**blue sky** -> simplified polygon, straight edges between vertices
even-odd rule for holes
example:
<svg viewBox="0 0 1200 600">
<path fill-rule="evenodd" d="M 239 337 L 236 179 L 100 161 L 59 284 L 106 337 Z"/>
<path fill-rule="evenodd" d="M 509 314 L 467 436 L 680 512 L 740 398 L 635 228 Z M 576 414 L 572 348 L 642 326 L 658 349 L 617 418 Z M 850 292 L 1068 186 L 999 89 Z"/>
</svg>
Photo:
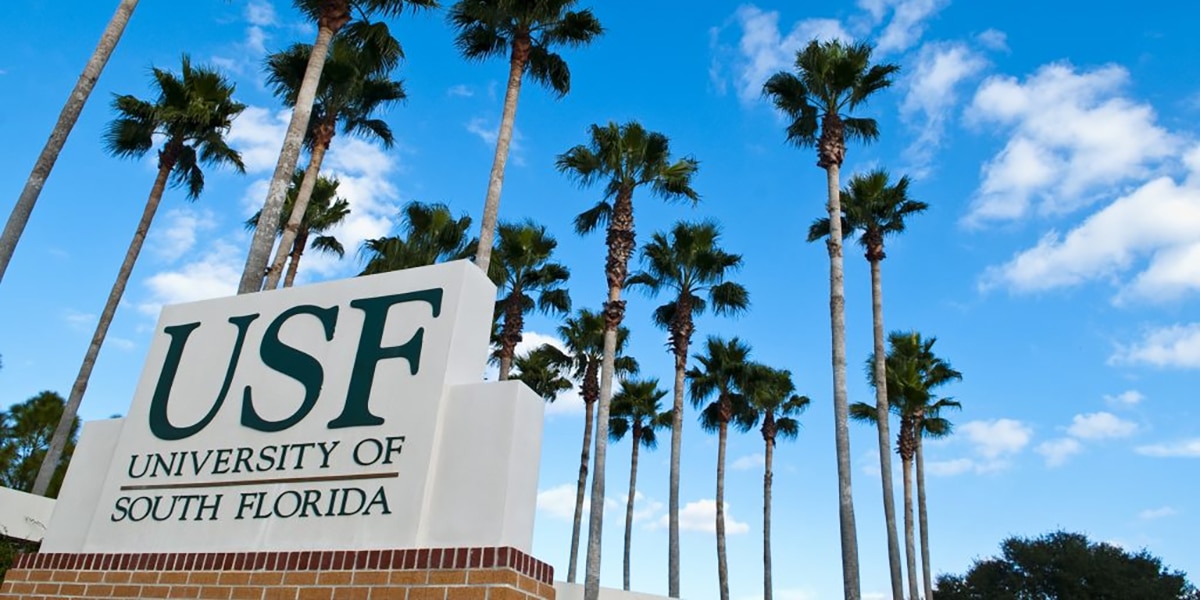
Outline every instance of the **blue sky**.
<svg viewBox="0 0 1200 600">
<path fill-rule="evenodd" d="M 844 174 L 880 167 L 913 177 L 912 195 L 932 206 L 889 246 L 883 272 L 886 326 L 938 337 L 936 350 L 965 375 L 945 392 L 963 403 L 954 437 L 929 447 L 929 498 L 934 572 L 961 571 L 1011 534 L 1034 535 L 1061 527 L 1133 549 L 1146 547 L 1175 567 L 1200 574 L 1192 533 L 1200 529 L 1193 478 L 1200 452 L 1194 389 L 1200 362 L 1200 148 L 1194 123 L 1200 115 L 1200 86 L 1181 69 L 1200 51 L 1195 8 L 1148 0 L 1133 10 L 1108 2 L 1087 11 L 1022 0 L 996 7 L 951 0 L 864 0 L 819 4 L 668 1 L 649 3 L 611 2 L 594 6 L 608 33 L 591 48 L 568 53 L 574 85 L 565 100 L 526 85 L 501 207 L 502 219 L 536 218 L 557 233 L 576 306 L 598 307 L 603 294 L 603 238 L 571 234 L 570 218 L 596 201 L 596 191 L 580 190 L 553 170 L 553 157 L 585 139 L 588 124 L 634 119 L 671 137 L 674 152 L 700 159 L 698 208 L 670 205 L 645 195 L 634 198 L 640 241 L 680 219 L 718 219 L 726 248 L 746 257 L 738 279 L 749 288 L 754 308 L 739 319 L 704 318 L 697 334 L 741 335 L 760 361 L 792 371 L 800 391 L 814 399 L 799 440 L 778 448 L 773 538 L 777 598 L 832 599 L 840 593 L 827 308 L 827 259 L 822 246 L 802 242 L 808 223 L 823 210 L 824 175 L 811 152 L 783 144 L 783 121 L 758 95 L 763 79 L 790 64 L 795 49 L 814 36 L 870 39 L 881 58 L 903 66 L 896 84 L 861 112 L 880 121 L 880 142 L 849 148 Z M 261 204 L 286 120 L 260 77 L 263 54 L 314 34 L 284 0 L 143 2 L 58 162 L 0 290 L 0 407 L 47 389 L 67 392 L 153 179 L 153 163 L 106 157 L 99 142 L 112 92 L 147 96 L 148 67 L 177 68 L 180 52 L 227 70 L 247 108 L 230 136 L 247 161 L 247 176 L 212 171 L 199 202 L 168 193 L 96 368 L 81 414 L 90 419 L 125 412 L 162 304 L 231 294 L 250 240 L 240 223 Z M 348 247 L 389 232 L 398 206 L 410 200 L 445 202 L 476 217 L 481 210 L 507 68 L 503 61 L 467 64 L 457 56 L 441 13 L 393 22 L 409 58 L 401 69 L 410 101 L 387 115 L 398 141 L 390 151 L 351 138 L 337 138 L 327 162 L 355 213 L 338 235 Z M 7 147 L 0 169 L 0 213 L 7 215 L 64 99 L 116 3 L 36 1 L 13 13 L 12 36 L 0 51 L 0 125 Z M 535 552 L 565 574 L 582 408 L 566 397 L 547 411 Z M 727 490 L 732 593 L 739 600 L 761 596 L 761 436 L 755 432 L 731 436 Z M 699 430 L 690 411 L 684 436 L 684 594 L 692 598 L 716 597 L 713 513 L 715 439 Z M 632 573 L 635 589 L 665 594 L 667 449 L 643 457 Z M 873 431 L 852 425 L 854 484 L 865 593 L 881 599 L 888 583 Z M 860 367 L 871 348 L 868 269 L 857 247 L 847 247 L 847 318 L 851 400 L 871 400 Z M 603 582 L 619 587 L 628 443 L 610 452 Z M 656 302 L 634 293 L 628 310 L 633 352 L 647 373 L 669 382 L 671 361 L 648 317 Z M 342 262 L 305 255 L 302 282 L 349 276 L 361 267 L 353 251 Z M 531 343 L 553 332 L 553 320 L 531 318 Z"/>
</svg>

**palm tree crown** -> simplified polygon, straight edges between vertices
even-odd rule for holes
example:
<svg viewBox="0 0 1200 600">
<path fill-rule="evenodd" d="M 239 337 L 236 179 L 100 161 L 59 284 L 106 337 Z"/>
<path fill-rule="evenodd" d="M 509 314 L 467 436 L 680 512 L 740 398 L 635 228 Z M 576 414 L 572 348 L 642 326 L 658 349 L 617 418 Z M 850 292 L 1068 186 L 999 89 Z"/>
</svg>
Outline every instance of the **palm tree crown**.
<svg viewBox="0 0 1200 600">
<path fill-rule="evenodd" d="M 456 218 L 447 205 L 439 203 L 429 204 L 414 201 L 402 207 L 402 236 L 390 236 L 365 240 L 360 251 L 367 263 L 361 275 L 369 275 L 434 264 L 442 261 L 466 258 L 471 253 L 467 232 L 471 224 L 471 218 L 465 214 Z"/>
<path fill-rule="evenodd" d="M 841 192 L 842 224 L 842 235 L 847 238 L 857 232 L 861 234 L 858 241 L 865 248 L 867 260 L 876 262 L 885 258 L 884 237 L 904 232 L 906 228 L 906 218 L 925 211 L 929 204 L 908 198 L 909 177 L 903 176 L 894 184 L 890 184 L 888 171 L 877 169 L 865 174 L 855 175 Z M 829 218 L 823 217 L 812 223 L 807 240 L 811 242 L 829 236 Z"/>
<path fill-rule="evenodd" d="M 571 380 L 565 377 L 557 361 L 557 356 L 552 346 L 543 345 L 513 359 L 513 365 L 517 371 L 510 378 L 525 383 L 533 391 L 548 402 L 554 402 L 560 393 L 567 391 L 573 387 Z"/>
</svg>

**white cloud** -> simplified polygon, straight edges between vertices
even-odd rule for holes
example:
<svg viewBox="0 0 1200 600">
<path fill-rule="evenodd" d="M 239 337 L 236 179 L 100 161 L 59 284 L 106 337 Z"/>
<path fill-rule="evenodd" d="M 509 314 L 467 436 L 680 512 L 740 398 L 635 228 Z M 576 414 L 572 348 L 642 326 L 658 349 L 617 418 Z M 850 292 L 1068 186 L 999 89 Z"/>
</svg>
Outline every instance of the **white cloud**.
<svg viewBox="0 0 1200 600">
<path fill-rule="evenodd" d="M 665 506 L 663 503 L 653 499 L 647 499 L 641 491 L 635 491 L 633 519 L 635 523 L 650 521 L 652 523 L 657 521 Z"/>
<path fill-rule="evenodd" d="M 139 311 L 157 318 L 162 306 L 233 295 L 236 291 L 244 263 L 242 247 L 227 240 L 216 240 L 197 258 L 175 269 L 161 272 L 147 278 L 143 284 L 151 290 L 149 297 L 138 304 Z"/>
<path fill-rule="evenodd" d="M 743 104 L 753 104 L 761 99 L 762 86 L 769 77 L 781 70 L 790 70 L 795 58 L 796 52 L 813 39 L 824 40 L 836 39 L 849 40 L 853 39 L 838 20 L 815 18 L 795 22 L 786 36 L 780 29 L 779 20 L 780 16 L 777 11 L 765 11 L 753 5 L 748 4 L 738 7 L 733 17 L 741 32 L 736 51 L 730 67 L 733 71 L 737 95 Z"/>
<path fill-rule="evenodd" d="M 1191 438 L 1193 439 L 1183 440 L 1177 442 L 1156 444 L 1141 446 L 1136 449 L 1137 453 L 1147 456 L 1164 458 L 1175 457 L 1200 458 L 1200 438 Z"/>
<path fill-rule="evenodd" d="M 455 97 L 473 97 L 475 93 L 474 89 L 470 86 L 465 84 L 458 84 L 450 87 L 446 92 L 448 96 Z"/>
<path fill-rule="evenodd" d="M 945 461 L 931 461 L 926 464 L 925 469 L 930 475 L 937 476 L 952 476 L 961 474 L 973 470 L 976 466 L 973 460 L 966 458 L 961 458 Z"/>
<path fill-rule="evenodd" d="M 755 453 L 741 457 L 733 461 L 729 466 L 734 470 L 751 470 L 760 469 L 765 466 L 765 458 L 763 454 L 759 453 Z"/>
<path fill-rule="evenodd" d="M 1142 520 L 1154 520 L 1177 515 L 1180 512 L 1169 506 L 1164 506 L 1159 508 L 1143 510 L 1138 514 L 1138 518 Z"/>
<path fill-rule="evenodd" d="M 859 6 L 867 10 L 877 22 L 881 21 L 884 14 L 889 7 L 892 11 L 892 19 L 879 35 L 875 48 L 878 53 L 902 52 L 913 46 L 924 33 L 926 20 L 949 4 L 949 0 L 860 0 Z"/>
<path fill-rule="evenodd" d="M 1087 440 L 1111 439 L 1128 437 L 1137 431 L 1137 425 L 1130 421 L 1123 420 L 1108 412 L 1093 413 L 1076 415 L 1067 430 L 1068 434 L 1076 438 Z"/>
<path fill-rule="evenodd" d="M 1024 449 L 1032 439 L 1033 431 L 1029 426 L 1017 420 L 1004 418 L 988 421 L 976 420 L 965 423 L 958 428 L 975 447 L 975 451 L 984 458 L 995 459 L 1018 453 Z"/>
<path fill-rule="evenodd" d="M 1141 340 L 1129 345 L 1119 345 L 1109 360 L 1110 364 L 1138 365 L 1143 364 L 1158 367 L 1169 367 L 1195 369 L 1200 367 L 1200 322 L 1189 324 L 1178 324 L 1147 331 Z"/>
<path fill-rule="evenodd" d="M 266 44 L 270 36 L 268 30 L 279 25 L 273 4 L 267 0 L 250 0 L 246 5 L 243 15 L 247 23 L 244 39 L 219 55 L 211 57 L 212 62 L 222 69 L 241 75 L 256 72 L 261 60 L 267 53 Z"/>
<path fill-rule="evenodd" d="M 1123 67 L 1112 65 L 1081 72 L 1066 62 L 1043 65 L 1023 82 L 1008 76 L 991 77 L 980 86 L 968 111 L 968 123 L 1012 128 L 1013 133 L 1004 149 L 983 166 L 983 181 L 976 193 L 964 222 L 970 226 L 1025 217 L 1034 208 L 1042 214 L 1062 214 L 1094 202 L 1100 194 L 1132 179 L 1147 177 L 1156 161 L 1176 154 L 1176 138 L 1155 124 L 1155 113 L 1149 105 L 1135 102 L 1121 95 L 1130 77 Z"/>
<path fill-rule="evenodd" d="M 1120 288 L 1115 299 L 1119 304 L 1136 300 L 1152 302 L 1170 301 L 1200 290 L 1200 189 L 1190 183 L 1180 184 L 1166 177 L 1149 181 L 1092 215 L 1065 235 L 1053 230 L 1045 234 L 1034 247 L 1020 252 L 1005 264 L 988 268 L 981 280 L 981 288 L 986 289 L 1002 285 L 1016 292 L 1034 292 L 1072 286 L 1095 280 L 1118 282 L 1128 271 L 1140 271 L 1131 281 Z"/>
<path fill-rule="evenodd" d="M 961 83 L 981 72 L 988 64 L 986 60 L 963 43 L 933 43 L 924 45 L 918 53 L 910 75 L 903 80 L 906 94 L 900 111 L 905 120 L 916 125 L 920 132 L 918 138 L 909 148 L 907 154 L 917 176 L 928 170 L 928 166 L 941 142 L 945 126 L 958 102 L 958 89 Z"/>
<path fill-rule="evenodd" d="M 570 522 L 574 520 L 574 510 L 576 498 L 576 483 L 564 483 L 557 486 L 539 491 L 536 498 L 536 507 L 538 511 L 556 519 L 564 520 Z M 624 502 L 619 503 L 611 497 L 605 497 L 605 515 L 625 506 Z M 590 504 L 590 493 L 585 494 L 582 516 L 584 520 L 588 519 Z"/>
<path fill-rule="evenodd" d="M 679 526 L 681 531 L 690 531 L 716 533 L 716 502 L 712 499 L 702 499 L 688 503 L 679 510 Z M 725 527 L 727 536 L 745 533 L 749 531 L 748 523 L 738 521 L 732 516 L 729 503 L 725 503 Z M 656 525 L 655 529 L 664 529 L 668 527 L 668 515 L 663 515 Z"/>
<path fill-rule="evenodd" d="M 491 126 L 487 124 L 488 120 L 481 117 L 477 117 L 470 120 L 466 125 L 466 130 L 480 138 L 485 144 L 494 148 L 497 142 L 499 125 Z M 525 166 L 523 137 L 519 129 L 514 128 L 509 148 L 509 160 L 517 166 Z"/>
<path fill-rule="evenodd" d="M 96 314 L 83 312 L 72 309 L 67 309 L 63 314 L 63 321 L 73 329 L 80 331 L 90 331 L 94 330 L 98 317 Z"/>
<path fill-rule="evenodd" d="M 1131 389 L 1116 395 L 1105 395 L 1104 399 L 1109 405 L 1117 407 L 1131 407 L 1141 403 L 1146 399 L 1145 395 L 1138 391 Z"/>
<path fill-rule="evenodd" d="M 235 118 L 226 139 L 230 146 L 239 151 L 248 173 L 273 172 L 278 160 L 291 114 L 291 110 L 277 110 L 254 106 L 249 106 Z"/>
<path fill-rule="evenodd" d="M 160 219 L 162 223 L 156 223 L 156 227 L 152 228 L 146 244 L 157 257 L 168 262 L 177 260 L 194 248 L 198 233 L 213 230 L 216 226 L 216 221 L 212 212 L 206 209 L 196 208 L 188 206 L 169 210 Z"/>
<path fill-rule="evenodd" d="M 976 40 L 983 46 L 991 50 L 1006 52 L 1009 50 L 1007 43 L 1007 36 L 1004 32 L 991 28 L 989 28 L 976 36 Z"/>
<path fill-rule="evenodd" d="M 1082 444 L 1076 439 L 1068 437 L 1064 437 L 1044 442 L 1038 445 L 1035 450 L 1044 457 L 1048 467 L 1057 467 L 1065 464 L 1070 457 L 1082 452 L 1083 448 Z"/>
<path fill-rule="evenodd" d="M 123 351 L 128 351 L 133 350 L 136 346 L 134 341 L 109 335 L 105 339 L 105 344 Z"/>
<path fill-rule="evenodd" d="M 251 25 L 258 26 L 272 26 L 277 24 L 277 19 L 274 7 L 271 2 L 263 0 L 250 0 L 247 4 L 245 12 L 245 18 Z"/>
</svg>

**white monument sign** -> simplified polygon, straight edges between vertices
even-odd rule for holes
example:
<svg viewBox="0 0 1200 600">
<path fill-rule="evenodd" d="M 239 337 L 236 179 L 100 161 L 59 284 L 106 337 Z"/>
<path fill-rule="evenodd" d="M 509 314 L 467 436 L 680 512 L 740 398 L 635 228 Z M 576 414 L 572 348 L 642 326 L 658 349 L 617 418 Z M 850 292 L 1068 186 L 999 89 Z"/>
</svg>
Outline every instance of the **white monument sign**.
<svg viewBox="0 0 1200 600">
<path fill-rule="evenodd" d="M 85 428 L 42 548 L 46 552 L 206 551 L 501 546 L 530 550 L 540 449 L 542 402 L 518 382 L 482 383 L 496 289 L 474 265 L 463 261 L 323 284 L 166 307 L 162 312 L 132 404 L 125 419 L 91 423 Z"/>
</svg>

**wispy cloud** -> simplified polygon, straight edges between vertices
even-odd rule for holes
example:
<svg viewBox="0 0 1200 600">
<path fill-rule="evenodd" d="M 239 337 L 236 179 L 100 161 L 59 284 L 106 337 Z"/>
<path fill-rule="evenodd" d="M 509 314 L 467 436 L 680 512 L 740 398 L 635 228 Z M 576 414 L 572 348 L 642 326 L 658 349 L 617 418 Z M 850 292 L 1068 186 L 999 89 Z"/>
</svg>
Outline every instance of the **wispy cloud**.
<svg viewBox="0 0 1200 600">
<path fill-rule="evenodd" d="M 1136 449 L 1137 453 L 1146 456 L 1162 458 L 1200 458 L 1200 437 L 1172 442 L 1141 446 Z"/>
<path fill-rule="evenodd" d="M 1140 340 L 1127 345 L 1119 345 L 1109 360 L 1109 364 L 1122 365 L 1146 365 L 1163 368 L 1178 368 L 1193 369 L 1200 368 L 1200 323 L 1172 325 L 1148 330 Z"/>
<path fill-rule="evenodd" d="M 470 120 L 466 125 L 466 131 L 480 138 L 485 144 L 494 148 L 498 139 L 499 124 L 490 125 L 489 120 L 482 117 L 478 117 Z M 509 160 L 517 166 L 525 166 L 523 137 L 519 129 L 514 128 L 509 150 Z"/>
<path fill-rule="evenodd" d="M 687 503 L 679 510 L 679 526 L 681 531 L 687 531 L 715 533 L 716 513 L 716 502 L 712 499 L 702 499 Z M 727 501 L 724 505 L 725 526 L 727 535 L 743 534 L 749 532 L 749 525 L 734 518 L 730 510 L 730 505 Z M 668 527 L 668 515 L 663 515 L 654 528 L 661 529 Z"/>
<path fill-rule="evenodd" d="M 1138 518 L 1142 520 L 1154 520 L 1174 516 L 1179 514 L 1179 511 L 1169 506 L 1165 506 L 1157 508 L 1144 510 L 1138 514 Z"/>
</svg>

